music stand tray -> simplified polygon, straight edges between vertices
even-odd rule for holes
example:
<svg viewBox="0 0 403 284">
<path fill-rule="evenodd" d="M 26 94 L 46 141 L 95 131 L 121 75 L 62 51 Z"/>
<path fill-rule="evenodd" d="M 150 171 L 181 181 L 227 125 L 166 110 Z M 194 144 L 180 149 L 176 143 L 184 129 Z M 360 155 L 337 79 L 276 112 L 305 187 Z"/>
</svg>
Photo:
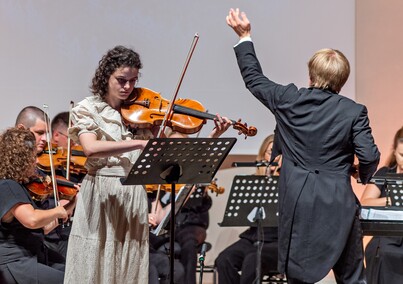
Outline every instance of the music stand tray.
<svg viewBox="0 0 403 284">
<path fill-rule="evenodd" d="M 265 216 L 261 221 L 261 225 L 264 227 L 278 227 L 278 176 L 240 175 L 234 177 L 223 220 L 219 225 L 222 226 L 257 226 L 253 218 L 259 207 L 263 207 Z"/>
<path fill-rule="evenodd" d="M 129 174 L 122 184 L 127 185 L 162 184 L 171 183 L 172 176 L 166 175 L 170 168 L 175 166 L 179 167 L 178 179 L 173 183 L 187 184 L 206 183 L 210 183 L 217 171 L 236 142 L 236 138 L 158 138 L 156 139 L 150 139 L 142 153 L 133 166 Z"/>
</svg>

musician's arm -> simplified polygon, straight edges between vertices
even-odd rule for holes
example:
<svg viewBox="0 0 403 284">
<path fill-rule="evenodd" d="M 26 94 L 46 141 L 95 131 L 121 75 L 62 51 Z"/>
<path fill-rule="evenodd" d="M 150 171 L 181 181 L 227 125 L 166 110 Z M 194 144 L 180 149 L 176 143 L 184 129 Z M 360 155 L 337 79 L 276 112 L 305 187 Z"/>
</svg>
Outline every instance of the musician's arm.
<svg viewBox="0 0 403 284">
<path fill-rule="evenodd" d="M 378 187 L 374 184 L 368 184 L 366 187 L 364 192 L 361 198 L 361 204 L 364 206 L 386 206 L 386 197 L 380 197 L 381 193 L 381 192 Z"/>
</svg>

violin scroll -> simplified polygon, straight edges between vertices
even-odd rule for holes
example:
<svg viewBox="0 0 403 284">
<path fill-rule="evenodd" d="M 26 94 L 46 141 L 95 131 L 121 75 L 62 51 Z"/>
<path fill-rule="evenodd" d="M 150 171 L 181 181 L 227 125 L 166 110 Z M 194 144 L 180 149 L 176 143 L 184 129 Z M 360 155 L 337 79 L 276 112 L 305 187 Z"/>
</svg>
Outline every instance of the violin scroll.
<svg viewBox="0 0 403 284">
<path fill-rule="evenodd" d="M 241 119 L 240 118 L 237 122 L 233 123 L 233 128 L 236 130 L 238 130 L 238 134 L 243 134 L 245 135 L 245 139 L 249 136 L 255 136 L 257 133 L 257 128 L 253 126 L 248 127 L 247 124 L 248 123 L 241 123 Z"/>
<path fill-rule="evenodd" d="M 225 190 L 224 187 L 220 187 L 218 186 L 216 181 L 218 180 L 216 179 L 214 179 L 207 187 L 207 189 L 211 191 L 213 194 L 215 191 L 217 197 L 218 195 L 219 194 L 223 194 Z"/>
</svg>

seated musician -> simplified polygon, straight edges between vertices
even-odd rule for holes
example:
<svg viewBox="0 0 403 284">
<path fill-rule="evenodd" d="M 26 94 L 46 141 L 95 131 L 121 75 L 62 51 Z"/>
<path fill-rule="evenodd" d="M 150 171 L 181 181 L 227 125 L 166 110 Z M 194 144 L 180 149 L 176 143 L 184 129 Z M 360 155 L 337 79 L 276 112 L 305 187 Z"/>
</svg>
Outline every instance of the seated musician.
<svg viewBox="0 0 403 284">
<path fill-rule="evenodd" d="M 168 255 L 170 254 L 158 249 L 165 244 L 165 237 L 156 236 L 156 235 L 150 232 L 149 239 L 149 284 L 161 284 L 170 282 L 170 261 Z M 152 191 L 147 193 L 148 197 L 149 209 L 149 220 L 150 228 L 156 227 L 162 220 L 166 212 L 159 201 L 156 201 L 156 191 Z M 174 270 L 174 277 L 173 282 L 176 284 L 184 284 L 184 276 L 185 272 L 182 263 L 175 259 Z"/>
<path fill-rule="evenodd" d="M 47 131 L 48 127 L 45 120 L 49 120 L 48 116 L 40 108 L 33 106 L 27 106 L 21 110 L 16 119 L 15 126 L 23 127 L 30 130 L 34 134 L 36 141 L 36 148 L 38 156 L 42 154 L 47 145 Z M 59 226 L 54 230 L 45 236 L 45 244 L 55 253 L 53 258 L 60 258 L 60 262 L 64 262 L 66 257 L 68 240 L 68 235 L 70 230 L 70 226 Z M 35 200 L 38 207 L 42 209 L 55 208 L 55 200 L 53 196 L 42 200 Z M 39 175 L 46 176 L 51 173 L 40 170 L 37 166 L 37 172 Z M 65 200 L 61 200 L 62 205 L 68 202 Z"/>
<path fill-rule="evenodd" d="M 67 149 L 68 145 L 68 134 L 69 116 L 69 112 L 60 112 L 53 118 L 51 123 L 52 135 L 52 143 L 57 145 L 58 147 L 62 147 Z"/>
<path fill-rule="evenodd" d="M 73 203 L 65 207 L 61 206 L 46 210 L 39 209 L 33 201 L 29 190 L 30 186 L 25 184 L 31 176 L 35 175 L 36 167 L 36 139 L 32 132 L 26 129 L 18 128 L 11 128 L 3 132 L 0 138 L 0 184 L 0 283 L 62 283 L 64 275 L 64 264 L 56 262 L 49 256 L 43 244 L 44 236 L 58 225 L 58 219 L 66 220 L 72 211 Z"/>
<path fill-rule="evenodd" d="M 222 251 L 214 262 L 218 272 L 218 279 L 220 284 L 254 283 L 256 277 L 257 257 L 257 248 L 255 244 L 257 240 L 257 227 L 251 227 L 239 235 L 240 239 Z M 261 254 L 261 260 L 262 274 L 269 273 L 277 271 L 278 246 L 277 227 L 263 227 L 264 237 L 264 242 Z M 257 161 L 270 161 L 274 139 L 274 135 L 270 135 L 265 138 L 260 147 L 257 157 Z M 277 166 L 264 167 L 257 168 L 256 175 L 278 175 L 281 155 L 276 158 Z M 282 275 L 277 276 L 282 277 Z"/>
<path fill-rule="evenodd" d="M 369 284 L 379 284 L 402 283 L 403 279 L 403 237 L 389 237 L 383 236 L 381 237 L 373 237 L 367 246 L 365 252 L 367 280 Z M 383 176 L 389 173 L 394 173 L 403 174 L 403 127 L 396 132 L 394 139 L 392 152 L 386 162 L 386 166 L 379 169 L 374 176 Z M 387 206 L 386 188 L 382 185 L 368 184 L 361 198 L 361 204 L 367 206 Z M 395 205 L 390 200 L 388 204 Z"/>
</svg>

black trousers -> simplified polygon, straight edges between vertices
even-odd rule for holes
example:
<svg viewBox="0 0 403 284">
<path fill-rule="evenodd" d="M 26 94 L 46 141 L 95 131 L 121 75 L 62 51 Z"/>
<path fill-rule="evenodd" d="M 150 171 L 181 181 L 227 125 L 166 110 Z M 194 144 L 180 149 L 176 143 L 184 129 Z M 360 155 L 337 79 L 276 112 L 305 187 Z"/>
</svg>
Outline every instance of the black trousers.
<svg viewBox="0 0 403 284">
<path fill-rule="evenodd" d="M 240 239 L 220 253 L 215 262 L 218 273 L 218 279 L 220 284 L 252 284 L 256 277 L 257 257 L 257 248 L 252 241 L 245 239 Z M 261 261 L 262 273 L 277 272 L 278 246 L 278 242 L 273 242 L 271 243 L 264 243 L 261 255 Z M 240 270 L 242 274 L 238 274 Z"/>
<path fill-rule="evenodd" d="M 366 282 L 364 271 L 364 254 L 362 237 L 362 231 L 360 221 L 357 215 L 354 220 L 353 226 L 348 239 L 345 247 L 339 259 L 333 268 L 334 275 L 337 283 L 340 284 L 365 284 Z"/>
<path fill-rule="evenodd" d="M 36 260 L 28 260 L 28 262 L 26 265 L 24 259 L 21 260 L 10 265 L 4 264 L 0 265 L 0 283 L 14 284 L 21 283 L 28 283 L 51 284 L 62 284 L 64 277 L 64 265 L 47 266 L 47 265 L 36 262 Z M 29 268 L 25 266 L 29 264 Z"/>
<path fill-rule="evenodd" d="M 153 252 L 149 254 L 149 284 L 155 284 L 170 283 L 170 263 L 168 255 L 162 252 Z M 184 284 L 184 269 L 182 265 L 179 261 L 175 260 L 174 267 L 174 284 Z"/>
<path fill-rule="evenodd" d="M 178 228 L 176 231 L 175 241 L 179 243 L 181 251 L 180 252 L 180 260 L 185 270 L 185 284 L 196 284 L 196 272 L 198 257 L 199 246 L 205 241 L 206 237 L 206 229 L 203 227 L 195 225 L 189 225 L 182 227 Z"/>
</svg>

